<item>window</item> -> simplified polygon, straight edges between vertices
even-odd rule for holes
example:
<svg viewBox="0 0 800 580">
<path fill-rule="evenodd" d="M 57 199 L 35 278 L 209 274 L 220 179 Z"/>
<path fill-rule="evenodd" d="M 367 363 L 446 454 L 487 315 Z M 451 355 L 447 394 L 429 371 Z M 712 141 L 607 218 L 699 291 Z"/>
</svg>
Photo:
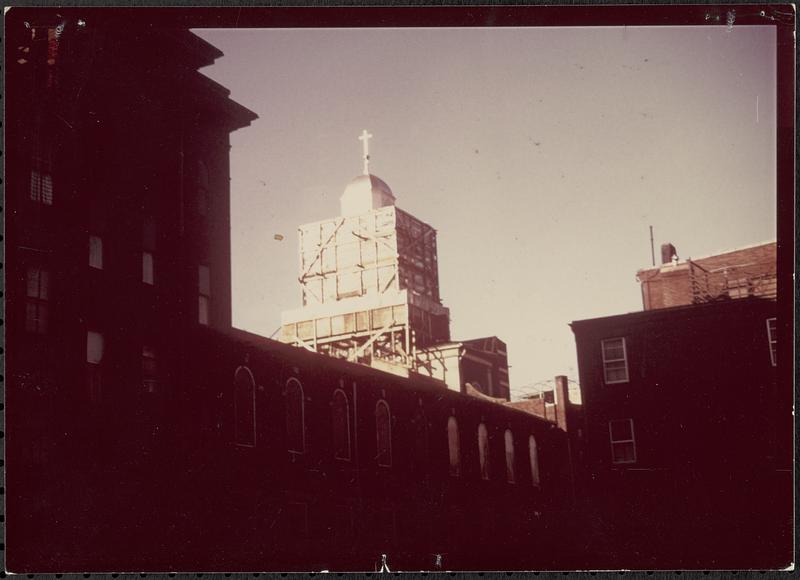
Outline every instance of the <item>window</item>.
<svg viewBox="0 0 800 580">
<path fill-rule="evenodd" d="M 450 416 L 447 423 L 447 429 L 449 456 L 449 474 L 456 477 L 460 476 L 461 470 L 460 447 L 459 433 L 457 420 L 454 416 Z"/>
<path fill-rule="evenodd" d="M 391 424 L 391 416 L 388 404 L 384 400 L 380 400 L 376 405 L 375 411 L 377 448 L 376 457 L 379 466 L 391 467 L 392 463 Z"/>
<path fill-rule="evenodd" d="M 343 390 L 338 389 L 333 393 L 332 408 L 332 418 L 333 436 L 334 458 L 348 461 L 351 460 L 349 406 L 347 396 Z"/>
<path fill-rule="evenodd" d="M 305 452 L 304 400 L 304 392 L 301 384 L 296 378 L 292 378 L 287 381 L 285 390 L 286 410 L 286 421 L 288 444 L 288 449 L 290 453 L 301 454 Z"/>
<path fill-rule="evenodd" d="M 38 267 L 31 267 L 27 269 L 26 278 L 26 314 L 25 323 L 27 332 L 38 334 L 43 334 L 47 332 L 48 322 L 49 278 L 49 271 Z"/>
<path fill-rule="evenodd" d="M 40 117 L 35 124 L 33 142 L 34 149 L 31 167 L 30 200 L 45 205 L 53 205 L 52 166 L 52 143 L 43 139 L 43 121 Z"/>
<path fill-rule="evenodd" d="M 777 335 L 776 318 L 771 318 L 766 320 L 767 328 L 767 333 L 770 355 L 771 364 L 773 367 L 776 366 L 776 351 Z"/>
<path fill-rule="evenodd" d="M 87 363 L 99 365 L 102 361 L 104 352 L 104 339 L 101 333 L 93 331 L 89 331 L 87 334 Z"/>
<path fill-rule="evenodd" d="M 612 457 L 612 463 L 617 464 L 632 463 L 636 463 L 636 454 L 634 432 L 632 419 L 609 421 L 609 428 Z"/>
<path fill-rule="evenodd" d="M 142 230 L 142 282 L 149 285 L 154 285 L 154 251 L 156 248 L 156 223 L 154 217 L 147 215 L 143 217 Z"/>
<path fill-rule="evenodd" d="M 53 201 L 52 178 L 50 174 L 44 172 L 40 169 L 33 168 L 31 174 L 30 197 L 32 201 L 48 205 L 52 205 Z"/>
<path fill-rule="evenodd" d="M 516 483 L 515 472 L 515 464 L 514 441 L 513 434 L 508 428 L 504 435 L 506 462 L 506 474 L 508 483 Z"/>
<path fill-rule="evenodd" d="M 103 243 L 101 237 L 93 235 L 89 235 L 89 266 L 98 269 L 103 269 Z"/>
<path fill-rule="evenodd" d="M 255 383 L 253 375 L 249 368 L 241 366 L 236 369 L 234 377 L 234 399 L 235 443 L 242 446 L 254 447 L 256 443 L 255 394 Z"/>
<path fill-rule="evenodd" d="M 198 268 L 198 285 L 199 301 L 198 322 L 203 325 L 208 325 L 210 317 L 210 270 L 208 266 L 200 265 Z"/>
<path fill-rule="evenodd" d="M 142 279 L 143 283 L 150 285 L 154 285 L 154 258 L 152 253 L 148 252 L 142 252 Z"/>
<path fill-rule="evenodd" d="M 149 393 L 153 393 L 157 391 L 158 384 L 157 377 L 157 368 L 155 348 L 145 345 L 142 350 L 142 383 L 145 391 Z"/>
<path fill-rule="evenodd" d="M 625 338 L 615 338 L 611 339 L 602 340 L 602 352 L 605 382 L 606 384 L 623 383 L 628 382 L 629 378 L 628 374 L 626 344 Z"/>
<path fill-rule="evenodd" d="M 102 380 L 101 365 L 104 353 L 104 339 L 101 333 L 94 331 L 87 331 L 87 366 L 89 398 L 93 401 L 99 401 L 102 388 Z"/>
<path fill-rule="evenodd" d="M 539 461 L 537 444 L 534 435 L 529 435 L 529 456 L 531 469 L 532 485 L 538 487 L 540 486 L 540 480 Z"/>
<path fill-rule="evenodd" d="M 488 431 L 484 423 L 480 423 L 478 429 L 478 443 L 480 475 L 482 479 L 487 480 L 490 478 L 489 467 L 489 446 Z"/>
</svg>

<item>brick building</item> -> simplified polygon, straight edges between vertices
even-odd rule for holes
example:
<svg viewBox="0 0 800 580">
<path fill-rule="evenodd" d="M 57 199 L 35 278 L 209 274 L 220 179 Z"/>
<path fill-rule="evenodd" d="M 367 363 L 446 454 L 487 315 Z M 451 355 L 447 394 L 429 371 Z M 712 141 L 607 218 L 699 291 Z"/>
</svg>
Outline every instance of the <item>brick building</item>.
<svg viewBox="0 0 800 580">
<path fill-rule="evenodd" d="M 642 269 L 637 272 L 637 277 L 641 284 L 643 306 L 645 310 L 700 303 L 727 298 L 741 298 L 751 296 L 775 298 L 777 290 L 776 263 L 777 253 L 777 242 L 771 241 L 699 258 L 679 260 L 675 246 L 671 244 L 662 244 L 661 253 L 662 264 L 658 267 Z"/>
<path fill-rule="evenodd" d="M 571 554 L 570 483 L 566 435 L 552 423 L 482 399 L 446 390 L 433 379 L 399 377 L 231 329 L 229 133 L 254 121 L 257 115 L 230 99 L 228 91 L 197 72 L 222 54 L 162 14 L 155 26 L 148 11 L 119 13 L 88 8 L 49 10 L 14 9 L 7 16 L 7 109 L 7 235 L 7 568 L 16 572 L 216 570 L 373 569 L 384 553 L 393 568 L 563 568 Z"/>
<path fill-rule="evenodd" d="M 590 534 L 588 555 L 597 567 L 666 568 L 774 568 L 789 565 L 792 555 L 792 388 L 781 370 L 792 349 L 778 341 L 777 307 L 773 286 L 772 298 L 734 295 L 693 304 L 687 283 L 688 261 L 640 273 L 646 311 L 572 322 L 576 341 L 585 425 L 584 457 L 578 477 Z M 774 243 L 698 261 L 709 272 L 728 270 L 731 280 L 745 278 L 744 271 L 760 280 L 775 276 Z M 677 301 L 688 305 L 664 307 Z M 771 270 L 766 266 L 772 254 Z"/>
<path fill-rule="evenodd" d="M 110 11 L 83 9 L 48 10 L 15 8 L 7 15 L 6 174 L 6 234 L 8 489 L 8 567 L 20 569 L 48 562 L 31 556 L 47 545 L 54 555 L 77 529 L 68 526 L 76 507 L 91 498 L 99 512 L 112 507 L 107 494 L 92 496 L 88 478 L 107 482 L 125 498 L 125 472 L 140 469 L 152 455 L 172 446 L 186 416 L 181 410 L 181 398 L 186 396 L 186 335 L 199 326 L 228 328 L 231 318 L 228 133 L 249 124 L 257 116 L 229 98 L 229 92 L 196 71 L 222 55 L 220 51 L 185 30 L 154 27 L 144 13 L 132 19 Z M 81 564 L 66 557 L 63 563 L 78 569 Z M 85 543 L 79 550 L 87 557 L 93 550 Z"/>
</svg>

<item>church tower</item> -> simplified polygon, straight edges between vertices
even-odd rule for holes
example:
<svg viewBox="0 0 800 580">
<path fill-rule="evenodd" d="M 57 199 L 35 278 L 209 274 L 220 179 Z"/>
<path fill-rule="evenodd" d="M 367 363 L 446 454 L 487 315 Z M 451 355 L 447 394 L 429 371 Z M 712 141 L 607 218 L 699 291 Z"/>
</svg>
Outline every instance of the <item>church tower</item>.
<svg viewBox="0 0 800 580">
<path fill-rule="evenodd" d="M 365 130 L 359 138 L 363 145 L 363 172 L 347 185 L 340 199 L 340 217 L 299 226 L 299 280 L 302 292 L 302 308 L 283 313 L 281 341 L 317 352 L 402 374 L 417 368 L 417 351 L 450 340 L 449 313 L 440 300 L 435 229 L 395 206 L 395 197 L 388 184 L 370 172 L 369 139 L 373 136 Z"/>
</svg>

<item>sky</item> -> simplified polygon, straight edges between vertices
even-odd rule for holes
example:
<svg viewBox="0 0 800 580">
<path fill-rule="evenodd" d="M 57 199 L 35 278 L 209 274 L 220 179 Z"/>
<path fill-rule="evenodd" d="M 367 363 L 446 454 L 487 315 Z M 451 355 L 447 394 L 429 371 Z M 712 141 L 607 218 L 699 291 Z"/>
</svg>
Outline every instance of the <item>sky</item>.
<svg viewBox="0 0 800 580">
<path fill-rule="evenodd" d="M 201 72 L 230 89 L 232 98 L 256 112 L 260 119 L 231 135 L 231 184 L 233 325 L 269 337 L 279 328 L 281 311 L 300 307 L 297 225 L 339 216 L 339 195 L 362 170 L 360 132 L 370 130 L 370 170 L 393 188 L 397 206 L 438 229 L 440 289 L 444 305 L 450 308 L 452 337 L 457 340 L 496 335 L 508 344 L 512 398 L 546 387 L 558 373 L 579 379 L 570 321 L 642 310 L 636 271 L 651 264 L 649 226 L 653 225 L 657 260 L 661 243 L 672 242 L 682 260 L 776 238 L 775 36 L 772 26 L 620 28 L 316 29 L 198 30 L 197 34 L 226 54 Z"/>
</svg>

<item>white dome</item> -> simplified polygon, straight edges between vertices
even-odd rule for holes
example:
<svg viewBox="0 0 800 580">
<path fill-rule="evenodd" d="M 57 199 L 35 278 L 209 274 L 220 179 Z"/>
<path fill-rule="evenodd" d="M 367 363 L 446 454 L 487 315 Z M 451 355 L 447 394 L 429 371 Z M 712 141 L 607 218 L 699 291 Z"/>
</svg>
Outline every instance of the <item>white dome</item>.
<svg viewBox="0 0 800 580">
<path fill-rule="evenodd" d="M 389 186 L 382 180 L 376 176 L 369 174 L 363 174 L 352 180 L 346 187 L 340 199 L 341 207 L 341 215 L 345 216 L 362 214 L 381 207 L 394 205 L 395 198 Z"/>
</svg>

